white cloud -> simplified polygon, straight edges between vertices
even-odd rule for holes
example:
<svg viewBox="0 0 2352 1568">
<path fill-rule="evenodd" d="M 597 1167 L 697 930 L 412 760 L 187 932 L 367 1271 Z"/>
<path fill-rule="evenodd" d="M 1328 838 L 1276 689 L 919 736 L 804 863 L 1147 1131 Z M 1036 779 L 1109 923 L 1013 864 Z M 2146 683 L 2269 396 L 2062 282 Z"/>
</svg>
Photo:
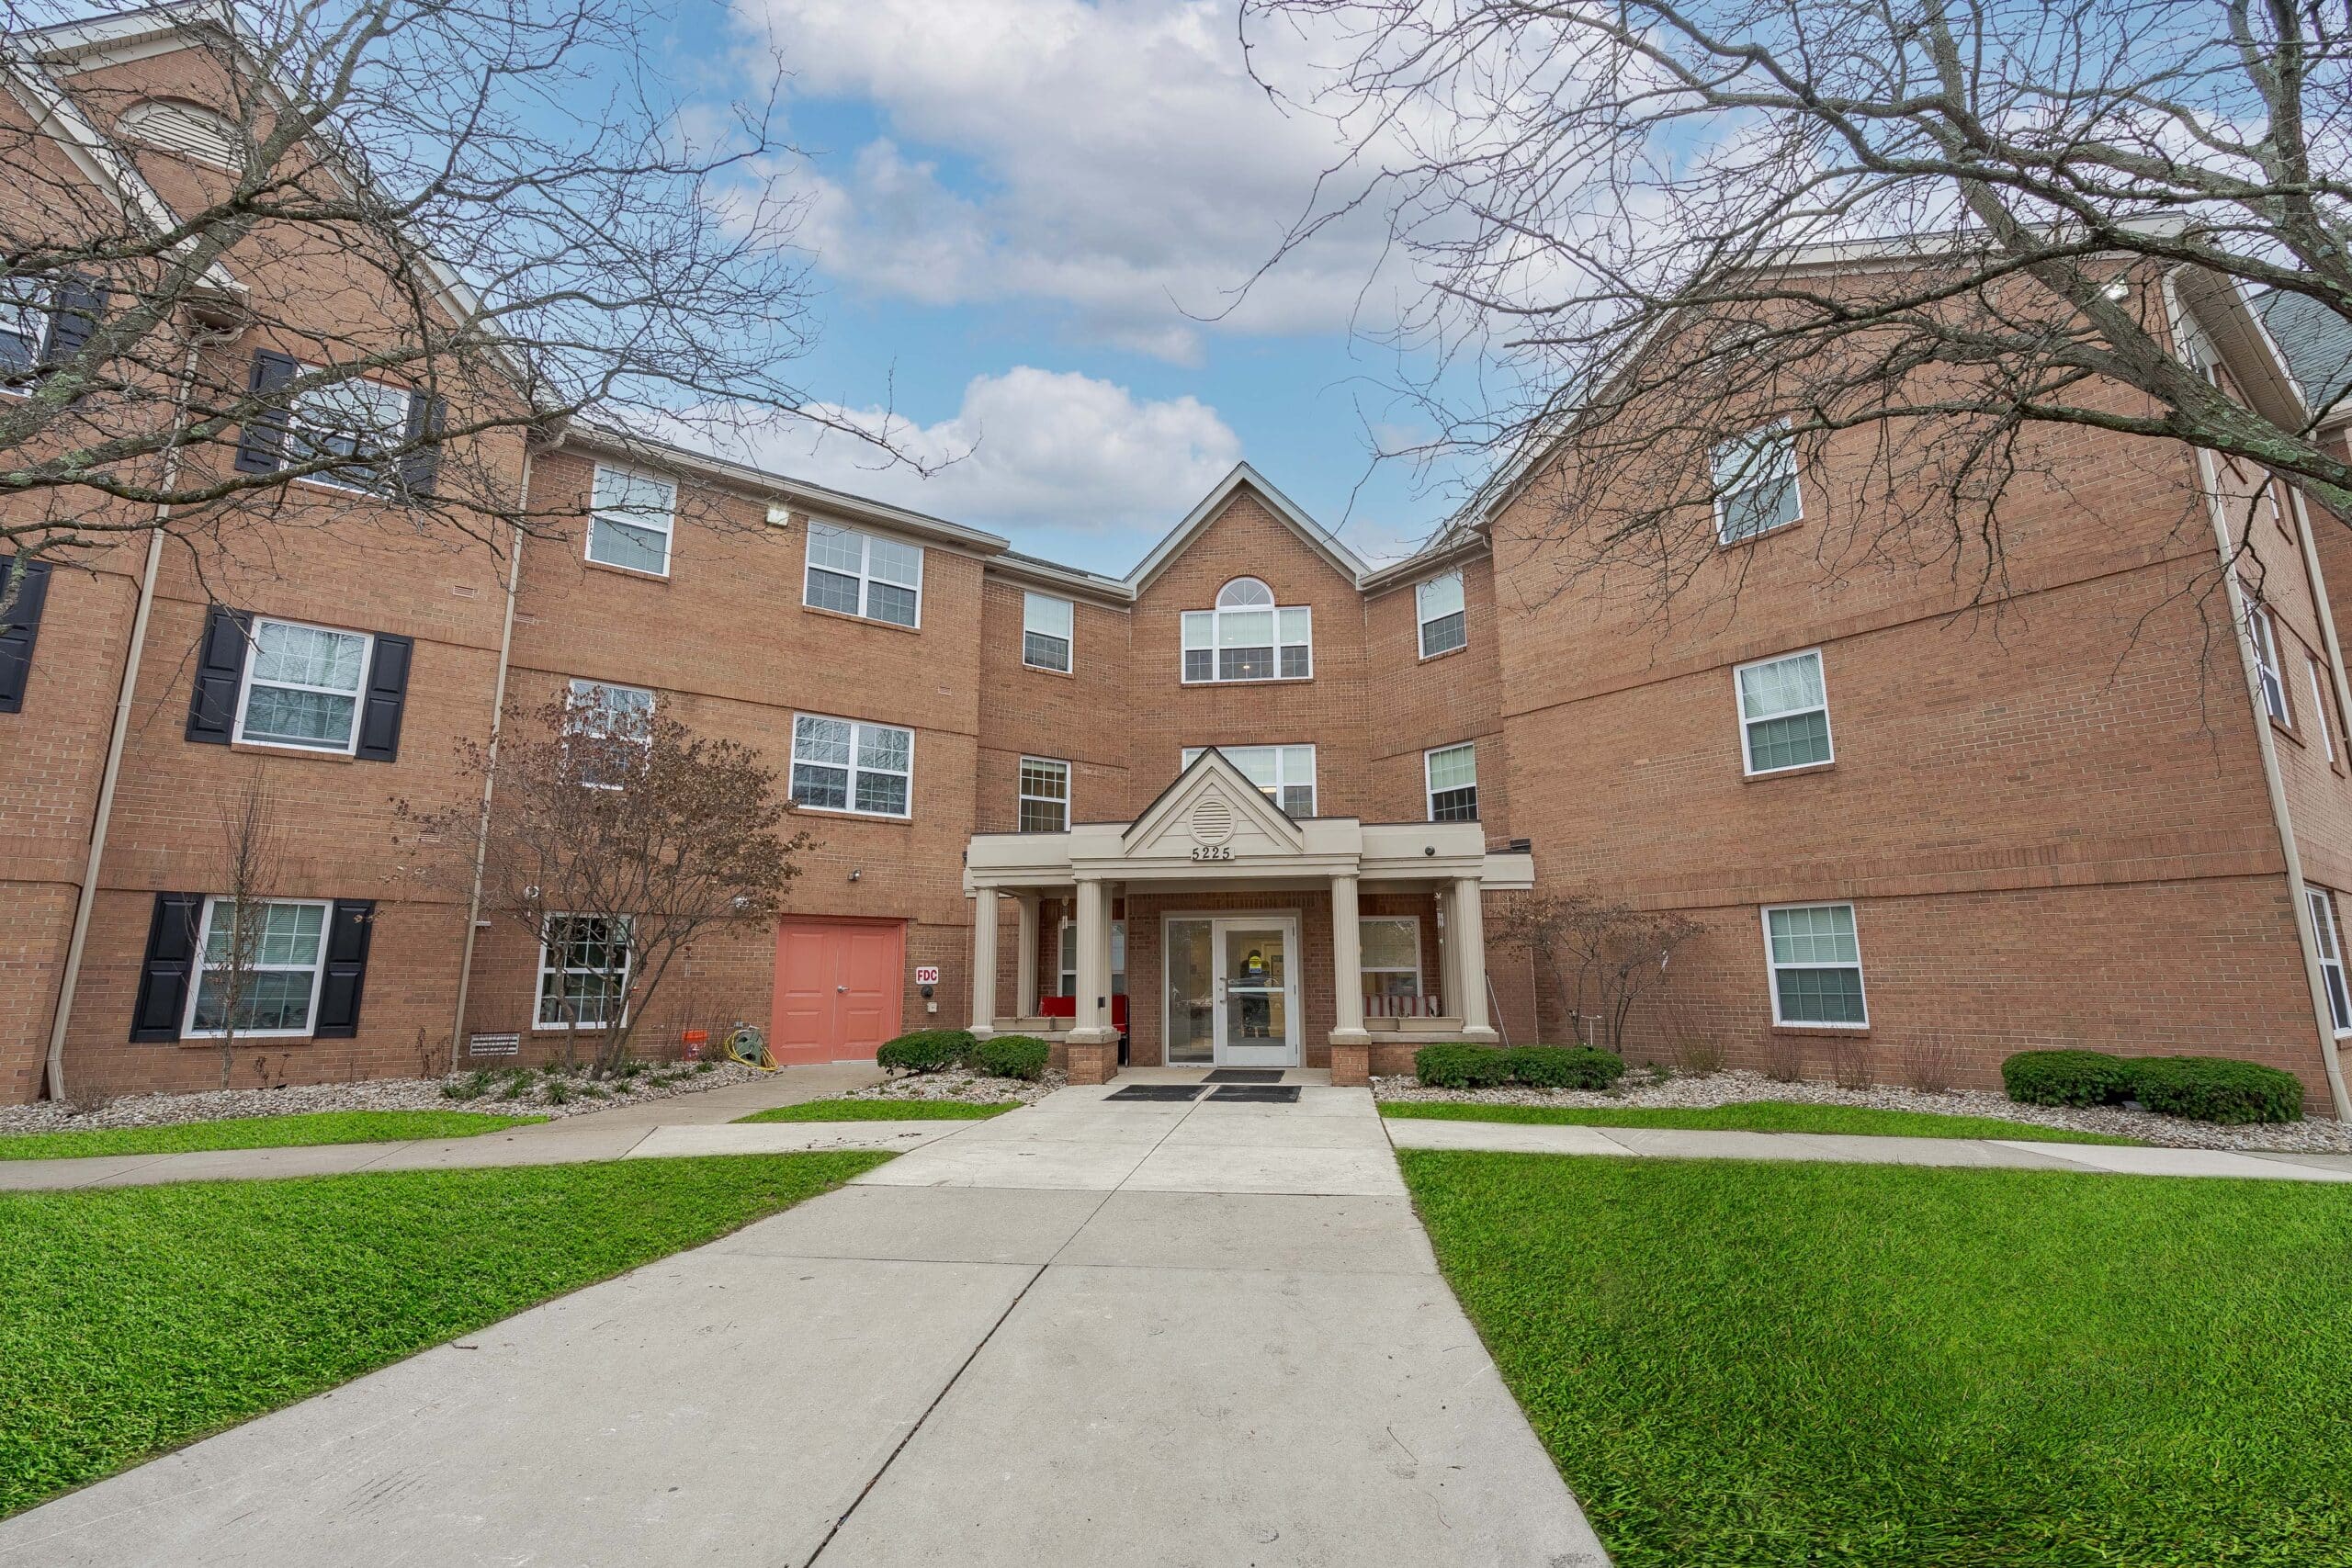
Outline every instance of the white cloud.
<svg viewBox="0 0 2352 1568">
<path fill-rule="evenodd" d="M 934 304 L 1031 299 L 1065 307 L 1094 338 L 1182 362 L 1198 359 L 1200 318 L 1226 310 L 1250 286 L 1225 326 L 1256 332 L 1322 331 L 1346 325 L 1382 262 L 1385 225 L 1376 212 L 1338 222 L 1252 284 L 1345 146 L 1328 119 L 1275 107 L 1246 68 L 1228 3 L 1207 0 L 734 0 L 746 28 L 782 51 L 800 95 L 870 103 L 890 130 L 836 168 L 801 173 L 815 193 L 801 240 L 817 249 L 826 270 L 857 286 Z M 1272 36 L 1260 40 L 1261 70 L 1278 49 L 1295 58 L 1306 46 Z M 942 183 L 940 159 L 953 159 L 956 177 Z"/>
<path fill-rule="evenodd" d="M 969 381 L 955 416 L 922 426 L 877 409 L 825 411 L 833 417 L 882 436 L 933 473 L 894 462 L 855 437 L 805 423 L 752 437 L 752 460 L 797 478 L 987 528 L 1092 535 L 1140 532 L 1153 537 L 1225 475 L 1241 456 L 1241 441 L 1213 409 L 1192 397 L 1139 401 L 1125 387 L 1087 376 L 1023 366 Z"/>
</svg>

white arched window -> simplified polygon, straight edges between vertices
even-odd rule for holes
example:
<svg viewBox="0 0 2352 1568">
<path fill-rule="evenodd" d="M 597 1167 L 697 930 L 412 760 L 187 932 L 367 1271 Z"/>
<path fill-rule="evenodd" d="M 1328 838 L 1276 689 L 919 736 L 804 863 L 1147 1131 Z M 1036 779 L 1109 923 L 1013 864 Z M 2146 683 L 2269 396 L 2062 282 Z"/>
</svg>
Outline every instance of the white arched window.
<svg viewBox="0 0 2352 1568">
<path fill-rule="evenodd" d="M 1311 679 L 1311 610 L 1306 606 L 1279 606 L 1270 587 L 1252 576 L 1230 580 L 1217 593 L 1215 609 L 1183 613 L 1182 680 L 1187 683 L 1237 681 Z"/>
</svg>

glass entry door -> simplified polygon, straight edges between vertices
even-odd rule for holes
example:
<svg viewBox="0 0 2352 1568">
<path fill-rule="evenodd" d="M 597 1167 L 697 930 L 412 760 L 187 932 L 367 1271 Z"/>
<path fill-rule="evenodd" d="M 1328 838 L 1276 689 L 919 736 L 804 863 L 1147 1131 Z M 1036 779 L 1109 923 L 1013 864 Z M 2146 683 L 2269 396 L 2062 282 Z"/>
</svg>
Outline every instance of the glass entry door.
<svg viewBox="0 0 2352 1568">
<path fill-rule="evenodd" d="M 1297 946 L 1295 919 L 1260 915 L 1236 918 L 1173 917 L 1167 919 L 1167 1061 L 1170 1065 L 1297 1066 L 1300 1061 L 1299 1006 L 1292 970 Z"/>
</svg>

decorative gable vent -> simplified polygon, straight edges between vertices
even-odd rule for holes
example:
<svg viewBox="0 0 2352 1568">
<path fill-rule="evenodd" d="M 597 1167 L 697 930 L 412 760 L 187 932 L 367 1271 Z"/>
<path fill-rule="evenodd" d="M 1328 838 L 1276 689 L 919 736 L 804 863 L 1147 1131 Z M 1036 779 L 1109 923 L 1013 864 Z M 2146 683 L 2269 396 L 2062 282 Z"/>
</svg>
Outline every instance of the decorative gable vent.
<svg viewBox="0 0 2352 1568">
<path fill-rule="evenodd" d="M 1193 807 L 1189 820 L 1191 835 L 1197 843 L 1206 846 L 1221 845 L 1232 837 L 1235 829 L 1235 818 L 1230 804 L 1221 797 L 1213 795 L 1203 799 Z"/>
<path fill-rule="evenodd" d="M 187 101 L 151 98 L 130 106 L 119 118 L 116 125 L 119 135 L 223 169 L 233 170 L 239 166 L 242 138 L 236 127 L 211 110 Z"/>
</svg>

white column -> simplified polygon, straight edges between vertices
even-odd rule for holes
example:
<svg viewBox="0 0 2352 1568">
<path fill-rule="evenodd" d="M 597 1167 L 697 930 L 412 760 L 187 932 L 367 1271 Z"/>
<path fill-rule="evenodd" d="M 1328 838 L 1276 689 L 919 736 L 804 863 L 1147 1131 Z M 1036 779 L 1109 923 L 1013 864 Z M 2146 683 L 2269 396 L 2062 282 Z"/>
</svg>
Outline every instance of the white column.
<svg viewBox="0 0 2352 1568">
<path fill-rule="evenodd" d="M 1498 1038 L 1489 1021 L 1487 1003 L 1486 967 L 1480 881 L 1476 878 L 1460 878 L 1454 882 L 1451 925 L 1455 936 L 1455 972 L 1461 995 L 1459 1011 L 1464 1022 L 1463 1037 L 1471 1042 L 1492 1042 Z"/>
<path fill-rule="evenodd" d="M 998 894 L 993 887 L 981 887 L 975 892 L 973 911 L 972 998 L 969 1029 L 976 1035 L 986 1038 L 994 1032 L 997 969 Z"/>
<path fill-rule="evenodd" d="M 1370 1042 L 1364 1027 L 1359 917 L 1358 879 L 1352 875 L 1334 875 L 1331 880 L 1332 944 L 1334 958 L 1335 1026 L 1329 1037 L 1332 1044 L 1364 1044 Z"/>
<path fill-rule="evenodd" d="M 1456 952 L 1458 919 L 1453 909 L 1452 885 L 1444 884 L 1434 889 L 1433 897 L 1440 923 L 1439 954 L 1440 958 L 1439 996 L 1441 1009 L 1446 1016 L 1459 1016 L 1461 1008 L 1458 964 Z"/>
<path fill-rule="evenodd" d="M 1077 945 L 1077 992 L 1072 1043 L 1104 1043 L 1117 1039 L 1109 1017 L 1110 967 L 1110 902 L 1104 883 L 1098 877 L 1078 880 L 1075 919 Z"/>
<path fill-rule="evenodd" d="M 1040 897 L 1033 891 L 1018 894 L 1016 900 L 1019 918 L 1016 951 L 1016 1010 L 1018 1016 L 1026 1019 L 1037 1016 L 1040 907 Z"/>
</svg>

